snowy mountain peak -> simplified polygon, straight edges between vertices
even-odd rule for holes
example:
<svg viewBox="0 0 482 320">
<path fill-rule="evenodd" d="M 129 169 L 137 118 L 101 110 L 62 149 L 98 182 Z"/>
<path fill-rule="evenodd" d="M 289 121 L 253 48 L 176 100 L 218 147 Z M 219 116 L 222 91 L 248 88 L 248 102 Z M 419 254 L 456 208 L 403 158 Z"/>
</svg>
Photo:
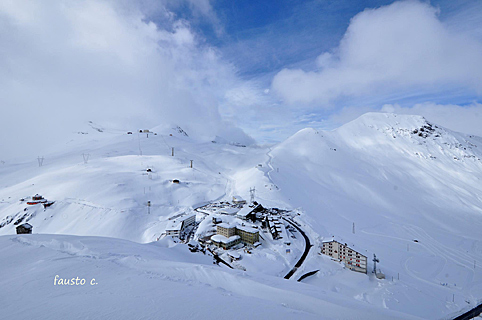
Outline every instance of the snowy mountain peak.
<svg viewBox="0 0 482 320">
<path fill-rule="evenodd" d="M 477 167 L 482 166 L 481 160 L 482 156 L 479 146 L 482 146 L 482 138 L 466 135 L 448 130 L 430 122 L 423 117 L 414 115 L 402 115 L 382 113 L 368 113 L 332 131 L 319 131 L 310 128 L 301 130 L 285 141 L 277 146 L 275 153 L 281 150 L 290 150 L 301 155 L 311 155 L 315 152 L 322 158 L 329 158 L 334 156 L 333 151 L 347 155 L 343 158 L 346 162 L 346 157 L 369 158 L 376 162 L 383 158 L 392 161 L 414 161 L 437 160 L 451 163 L 455 161 L 462 163 L 467 161 Z"/>
<path fill-rule="evenodd" d="M 425 126 L 433 126 L 424 117 L 416 115 L 400 115 L 392 113 L 382 113 L 370 112 L 363 115 L 335 130 L 338 131 L 354 131 L 357 133 L 361 133 L 364 128 L 368 128 L 380 131 L 388 130 L 401 131 L 412 131 L 416 129 L 422 128 Z"/>
</svg>

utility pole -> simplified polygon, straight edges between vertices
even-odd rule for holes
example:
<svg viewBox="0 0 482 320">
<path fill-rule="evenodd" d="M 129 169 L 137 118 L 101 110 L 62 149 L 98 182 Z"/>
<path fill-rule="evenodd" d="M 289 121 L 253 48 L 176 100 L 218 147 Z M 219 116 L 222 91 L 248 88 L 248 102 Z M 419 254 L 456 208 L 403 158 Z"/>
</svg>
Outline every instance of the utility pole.
<svg viewBox="0 0 482 320">
<path fill-rule="evenodd" d="M 171 150 L 171 156 L 174 156 L 174 147 L 172 147 Z"/>
<path fill-rule="evenodd" d="M 142 153 L 141 146 L 139 132 L 138 134 L 138 141 L 139 151 L 139 155 L 142 156 Z"/>
<path fill-rule="evenodd" d="M 374 256 L 374 257 L 372 261 L 374 262 L 374 267 L 372 273 L 375 273 L 376 275 L 376 265 L 377 261 L 379 264 L 379 258 L 378 260 L 375 253 Z"/>
<path fill-rule="evenodd" d="M 151 201 L 147 201 L 148 214 L 150 214 Z"/>
<path fill-rule="evenodd" d="M 37 159 L 38 161 L 39 166 L 40 168 L 43 164 L 44 157 L 40 157 L 40 155 Z"/>
<path fill-rule="evenodd" d="M 355 224 L 353 221 L 352 232 L 354 235 L 355 233 Z"/>
<path fill-rule="evenodd" d="M 190 160 L 190 168 L 193 168 L 193 160 Z"/>
</svg>

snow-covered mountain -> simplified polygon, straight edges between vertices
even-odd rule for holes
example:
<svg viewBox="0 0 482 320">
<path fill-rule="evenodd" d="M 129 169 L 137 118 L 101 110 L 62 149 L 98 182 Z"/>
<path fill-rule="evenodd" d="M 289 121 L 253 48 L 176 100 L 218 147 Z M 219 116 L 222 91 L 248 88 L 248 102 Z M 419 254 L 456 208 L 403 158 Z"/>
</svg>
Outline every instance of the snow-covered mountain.
<svg viewBox="0 0 482 320">
<path fill-rule="evenodd" d="M 236 319 L 257 315 L 263 316 L 341 319 L 362 318 L 445 318 L 482 301 L 482 138 L 453 132 L 418 116 L 369 113 L 331 132 L 304 129 L 272 148 L 250 146 L 218 137 L 205 142 L 175 126 L 160 126 L 145 132 L 107 129 L 93 124 L 75 135 L 65 147 L 44 157 L 41 167 L 37 161 L 0 164 L 0 227 L 1 255 L 11 263 L 0 265 L 1 272 L 12 276 L 1 279 L 2 301 L 8 301 L 7 314 L 12 318 L 18 317 L 15 311 L 24 307 L 22 300 L 11 298 L 21 288 L 29 300 L 46 313 L 53 311 L 42 305 L 58 296 L 65 300 L 80 298 L 76 288 L 63 288 L 59 292 L 53 285 L 54 275 L 100 277 L 106 281 L 81 293 L 80 304 L 119 291 L 106 302 L 144 300 L 137 312 L 139 318 L 167 311 L 167 318 L 191 316 L 202 319 L 207 309 L 218 319 L 225 313 Z M 259 250 L 242 258 L 246 272 L 215 266 L 207 256 L 189 253 L 185 244 L 177 244 L 162 236 L 171 220 L 205 203 L 230 200 L 236 194 L 249 200 L 251 187 L 256 189 L 255 199 L 266 207 L 286 209 L 301 214 L 295 219 L 307 233 L 313 246 L 302 266 L 296 271 L 294 279 L 309 271 L 320 270 L 315 275 L 300 282 L 283 279 L 283 275 L 291 269 L 303 250 L 301 241 L 293 240 L 291 253 L 285 252 L 287 245 L 266 239 Z M 386 276 L 385 281 L 350 271 L 320 252 L 321 242 L 334 238 L 368 256 L 370 271 L 374 252 L 380 260 L 378 267 Z M 98 305 L 91 312 L 77 310 L 79 319 L 92 314 L 119 319 L 120 314 Z M 38 193 L 55 204 L 47 208 L 27 205 L 26 200 Z M 34 235 L 14 236 L 16 226 L 26 221 L 34 226 Z M 200 226 L 211 227 L 205 219 Z M 163 290 L 175 293 L 169 297 Z"/>
</svg>

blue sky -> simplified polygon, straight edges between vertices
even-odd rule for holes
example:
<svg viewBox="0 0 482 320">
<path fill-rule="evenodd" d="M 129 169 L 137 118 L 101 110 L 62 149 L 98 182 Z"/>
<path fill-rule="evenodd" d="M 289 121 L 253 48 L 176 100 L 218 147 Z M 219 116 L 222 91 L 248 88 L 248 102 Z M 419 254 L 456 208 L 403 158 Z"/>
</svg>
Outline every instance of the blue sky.
<svg viewBox="0 0 482 320">
<path fill-rule="evenodd" d="M 235 66 L 237 75 L 242 79 L 249 82 L 260 91 L 271 89 L 273 79 L 282 69 L 300 69 L 307 72 L 317 70 L 316 62 L 321 53 L 337 51 L 349 27 L 352 19 L 365 10 L 377 9 L 392 5 L 395 1 L 283 1 L 212 1 L 211 6 L 216 19 L 215 23 L 208 17 L 201 18 L 195 15 L 187 4 L 174 10 L 178 15 L 191 22 L 192 27 L 204 40 L 207 44 L 216 48 L 224 59 Z M 252 111 L 248 121 L 244 118 L 231 116 L 234 121 L 248 130 L 251 135 L 274 141 L 304 126 L 317 126 L 328 129 L 332 129 L 364 112 L 373 110 L 378 111 L 387 104 L 403 107 L 398 111 L 410 113 L 412 107 L 418 104 L 463 106 L 477 106 L 481 92 L 456 80 L 447 83 L 423 85 L 417 84 L 371 94 L 341 95 L 331 100 L 328 107 L 319 105 L 327 103 L 294 103 L 298 105 L 284 108 L 285 102 L 270 94 L 259 98 L 259 104 L 254 106 L 262 117 L 272 117 L 274 122 L 279 121 L 281 126 L 271 125 L 261 126 Z M 482 3 L 475 1 L 442 1 L 411 1 L 433 9 L 440 25 L 463 37 L 470 35 L 478 43 L 482 38 L 481 28 L 482 22 Z M 343 110 L 352 116 L 342 118 L 339 113 Z M 427 114 L 437 121 L 441 121 L 432 112 Z M 251 129 L 248 122 L 255 124 Z M 453 128 L 460 131 L 460 125 Z M 284 117 L 274 113 L 284 113 Z M 333 118 L 343 119 L 338 122 Z M 424 28 L 423 21 L 419 27 Z"/>
<path fill-rule="evenodd" d="M 353 1 L 342 0 L 338 1 L 313 0 L 307 1 L 277 0 L 255 1 L 211 1 L 212 8 L 218 19 L 217 24 L 222 25 L 223 34 L 217 34 L 214 26 L 208 17 L 200 17 L 193 13 L 188 4 L 173 7 L 173 12 L 190 22 L 194 30 L 200 34 L 211 45 L 221 50 L 225 58 L 236 65 L 240 74 L 247 77 L 254 77 L 277 72 L 283 68 L 288 67 L 304 66 L 309 67 L 315 58 L 321 53 L 337 47 L 353 17 L 364 10 L 388 5 L 396 1 L 391 0 Z M 438 1 L 423 1 L 440 10 L 438 14 L 441 21 L 465 25 L 465 29 L 480 28 L 482 4 L 478 1 L 470 0 L 459 1 L 442 0 Z"/>
<path fill-rule="evenodd" d="M 0 134 L 12 138 L 0 140 L 0 147 L 6 154 L 23 152 L 19 145 L 28 141 L 32 133 L 54 142 L 61 140 L 57 131 L 75 132 L 90 120 L 125 129 L 153 127 L 161 123 L 180 125 L 202 137 L 224 136 L 232 140 L 252 142 L 246 133 L 260 143 L 281 141 L 304 127 L 333 129 L 369 111 L 419 114 L 453 130 L 482 135 L 482 2 L 473 0 L 455 1 L 370 1 L 322 0 L 300 1 L 144 0 L 137 1 L 91 0 L 52 2 L 0 1 L 0 106 L 4 115 L 0 120 Z"/>
</svg>

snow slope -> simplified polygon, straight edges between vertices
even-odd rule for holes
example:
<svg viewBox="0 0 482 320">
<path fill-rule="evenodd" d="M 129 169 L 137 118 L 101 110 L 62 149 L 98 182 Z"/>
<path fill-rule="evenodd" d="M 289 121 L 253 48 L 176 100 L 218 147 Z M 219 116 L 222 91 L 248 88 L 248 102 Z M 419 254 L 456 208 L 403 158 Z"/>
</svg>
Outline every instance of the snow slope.
<svg viewBox="0 0 482 320">
<path fill-rule="evenodd" d="M 200 142 L 180 132 L 176 129 L 157 134 L 132 134 L 103 128 L 101 133 L 91 129 L 89 134 L 80 134 L 67 147 L 67 152 L 63 151 L 46 156 L 42 168 L 35 162 L 1 165 L 2 185 L 0 192 L 0 227 L 0 234 L 13 234 L 16 222 L 23 217 L 22 221 L 32 223 L 38 233 L 58 233 L 78 235 L 91 235 L 117 237 L 142 242 L 154 241 L 164 230 L 170 217 L 192 209 L 196 205 L 219 198 L 232 196 L 229 186 L 232 182 L 230 176 L 235 169 L 251 166 L 250 160 L 264 155 L 262 150 L 250 147 L 250 159 L 239 157 L 244 148 L 231 145 L 208 142 Z M 56 203 L 45 211 L 39 206 L 29 206 L 19 201 L 37 193 Z M 148 215 L 147 201 L 151 201 L 152 206 Z M 172 184 L 173 179 L 181 180 L 181 184 Z M 86 164 L 82 155 L 90 155 Z M 192 159 L 194 168 L 189 167 Z M 173 147 L 175 156 L 171 156 Z"/>
<path fill-rule="evenodd" d="M 335 238 L 364 253 L 370 260 L 375 252 L 381 261 L 379 266 L 389 279 L 379 286 L 340 284 L 345 275 L 328 276 L 320 273 L 305 282 L 325 287 L 330 285 L 338 291 L 345 291 L 348 296 L 378 304 L 382 307 L 406 312 L 428 318 L 441 318 L 461 309 L 480 303 L 482 296 L 482 190 L 482 151 L 482 141 L 479 137 L 465 136 L 431 124 L 421 117 L 370 113 L 331 132 L 321 132 L 311 129 L 302 130 L 270 152 L 277 169 L 268 174 L 279 188 L 280 198 L 289 198 L 293 206 L 302 206 L 306 213 L 304 219 L 316 233 L 318 240 Z"/>
<path fill-rule="evenodd" d="M 191 254 L 184 245 L 174 245 L 165 240 L 144 245 L 114 238 L 80 237 L 61 235 L 31 235 L 27 236 L 0 236 L 0 253 L 2 257 L 0 285 L 0 299 L 2 303 L 2 318 L 9 319 L 214 319 L 244 319 L 248 317 L 256 319 L 290 319 L 294 318 L 309 319 L 350 319 L 354 308 L 362 318 L 385 319 L 405 319 L 405 315 L 383 310 L 355 301 L 348 302 L 340 296 L 321 291 L 312 286 L 286 281 L 280 278 L 229 270 L 212 264 L 208 256 Z M 74 279 L 76 285 L 58 285 L 60 279 Z"/>
<path fill-rule="evenodd" d="M 168 318 L 213 314 L 216 319 L 228 308 L 233 318 L 259 315 L 271 318 L 265 311 L 266 302 L 277 318 L 353 318 L 353 312 L 360 312 L 357 318 L 447 318 L 482 301 L 482 184 L 482 138 L 452 132 L 417 116 L 369 113 L 331 132 L 304 129 L 273 148 L 237 145 L 218 137 L 213 142 L 197 139 L 195 133 L 185 134 L 173 125 L 154 128 L 157 135 L 105 128 L 95 124 L 75 135 L 68 145 L 46 156 L 42 168 L 36 161 L 0 164 L 0 214 L 1 256 L 12 263 L 0 265 L 1 274 L 16 274 L 15 280 L 2 279 L 2 297 L 11 303 L 10 313 L 24 305 L 9 297 L 19 289 L 45 312 L 54 310 L 40 306 L 52 300 L 69 301 L 79 298 L 78 318 L 87 315 L 80 306 L 93 305 L 92 313 L 114 318 L 118 313 L 108 307 L 118 299 L 145 317 L 152 317 L 150 309 L 161 313 L 160 300 Z M 281 278 L 295 256 L 282 258 L 279 247 L 268 242 L 248 260 L 248 272 L 234 271 L 212 265 L 211 260 L 186 252 L 181 254 L 183 245 L 153 243 L 164 231 L 170 219 L 209 201 L 228 200 L 237 193 L 248 200 L 251 187 L 256 187 L 256 198 L 263 206 L 294 209 L 302 213 L 296 219 L 314 244 L 305 263 L 288 282 Z M 334 238 L 367 255 L 371 270 L 373 253 L 381 260 L 378 266 L 386 275 L 386 280 L 348 271 L 341 265 L 319 254 L 321 242 Z M 81 293 L 66 288 L 60 293 L 53 291 L 53 277 L 63 270 L 106 279 L 104 284 Z M 51 207 L 29 206 L 19 200 L 38 193 L 56 203 Z M 34 224 L 34 236 L 12 236 L 18 220 Z M 107 298 L 107 310 L 93 303 L 96 297 Z M 304 272 L 320 271 L 299 283 L 295 282 Z M 188 308 L 178 308 L 183 299 L 198 302 Z M 164 287 L 176 294 L 170 296 L 160 293 Z M 138 309 L 129 301 L 145 301 Z M 271 260 L 284 265 L 263 266 Z M 198 303 L 209 308 L 201 312 Z M 181 184 L 173 184 L 171 179 L 179 179 Z M 148 214 L 147 201 L 153 203 Z M 85 164 L 82 154 L 90 156 Z M 43 261 L 37 275 L 38 261 Z M 293 254 L 302 254 L 299 248 Z"/>
</svg>

